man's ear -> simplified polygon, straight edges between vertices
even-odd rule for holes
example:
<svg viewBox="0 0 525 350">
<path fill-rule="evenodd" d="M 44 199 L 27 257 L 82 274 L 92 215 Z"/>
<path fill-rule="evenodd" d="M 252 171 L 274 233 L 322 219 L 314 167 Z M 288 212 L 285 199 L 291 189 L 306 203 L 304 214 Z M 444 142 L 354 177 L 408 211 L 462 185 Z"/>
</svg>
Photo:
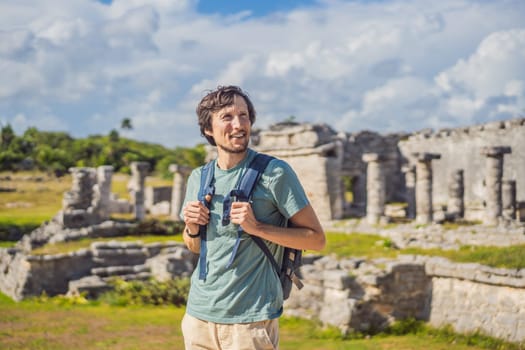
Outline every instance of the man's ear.
<svg viewBox="0 0 525 350">
<path fill-rule="evenodd" d="M 213 136 L 213 133 L 211 129 L 205 129 L 204 131 L 205 135 L 209 136 Z"/>
</svg>

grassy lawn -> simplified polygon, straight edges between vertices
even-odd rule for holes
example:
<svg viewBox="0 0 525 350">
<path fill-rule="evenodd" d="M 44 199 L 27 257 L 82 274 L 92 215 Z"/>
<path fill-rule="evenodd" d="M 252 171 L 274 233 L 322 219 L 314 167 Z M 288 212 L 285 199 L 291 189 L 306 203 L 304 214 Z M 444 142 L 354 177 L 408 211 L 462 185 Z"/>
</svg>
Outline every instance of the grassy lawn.
<svg viewBox="0 0 525 350">
<path fill-rule="evenodd" d="M 17 303 L 0 294 L 0 349 L 47 349 L 51 350 L 88 349 L 184 349 L 180 325 L 184 312 L 184 308 L 170 307 L 152 307 L 148 306 L 118 307 L 103 304 L 71 305 L 63 305 L 52 300 L 44 303 L 30 300 Z M 280 319 L 281 329 L 281 350 L 316 350 L 361 349 L 365 350 L 380 349 L 402 349 L 407 350 L 426 349 L 430 350 L 447 349 L 519 349 L 499 342 L 497 347 L 467 346 L 471 340 L 458 336 L 445 337 L 439 334 L 426 331 L 400 336 L 388 335 L 380 335 L 367 338 L 345 340 L 333 329 L 323 330 L 315 322 L 284 317 Z"/>
</svg>

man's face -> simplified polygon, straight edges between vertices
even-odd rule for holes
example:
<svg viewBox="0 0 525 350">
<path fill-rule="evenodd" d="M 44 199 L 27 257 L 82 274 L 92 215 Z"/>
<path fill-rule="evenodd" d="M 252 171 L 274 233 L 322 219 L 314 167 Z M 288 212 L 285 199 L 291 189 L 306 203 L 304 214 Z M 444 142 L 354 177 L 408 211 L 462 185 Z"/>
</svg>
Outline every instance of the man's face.
<svg viewBox="0 0 525 350">
<path fill-rule="evenodd" d="M 246 151 L 249 143 L 251 126 L 248 109 L 247 105 L 243 97 L 235 95 L 233 104 L 223 108 L 213 114 L 211 125 L 211 130 L 205 130 L 206 135 L 213 137 L 217 147 L 229 153 L 242 153 Z"/>
</svg>

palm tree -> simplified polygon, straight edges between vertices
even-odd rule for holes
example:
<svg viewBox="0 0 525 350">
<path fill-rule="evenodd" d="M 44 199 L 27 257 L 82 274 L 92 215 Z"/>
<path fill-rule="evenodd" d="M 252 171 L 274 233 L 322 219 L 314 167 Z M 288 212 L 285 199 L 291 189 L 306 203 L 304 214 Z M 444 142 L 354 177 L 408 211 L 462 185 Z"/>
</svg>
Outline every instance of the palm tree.
<svg viewBox="0 0 525 350">
<path fill-rule="evenodd" d="M 132 122 L 130 118 L 126 118 L 122 119 L 120 128 L 124 130 L 129 130 L 133 129 Z"/>
</svg>

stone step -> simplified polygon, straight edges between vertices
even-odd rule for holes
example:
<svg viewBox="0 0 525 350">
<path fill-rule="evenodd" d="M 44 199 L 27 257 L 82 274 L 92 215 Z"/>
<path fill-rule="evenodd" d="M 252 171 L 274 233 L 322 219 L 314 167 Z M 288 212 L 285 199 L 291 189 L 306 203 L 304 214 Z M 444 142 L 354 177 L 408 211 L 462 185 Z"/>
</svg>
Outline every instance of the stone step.
<svg viewBox="0 0 525 350">
<path fill-rule="evenodd" d="M 129 274 L 114 276 L 110 276 L 102 278 L 102 280 L 106 281 L 110 281 L 112 278 L 117 277 L 125 281 L 132 281 L 137 280 L 144 281 L 150 279 L 153 275 L 149 272 L 142 272 L 134 274 Z"/>
<path fill-rule="evenodd" d="M 123 266 L 116 266 L 102 267 L 98 267 L 91 269 L 91 274 L 96 275 L 102 278 L 113 276 L 117 276 L 137 274 L 144 273 L 150 273 L 151 269 L 145 265 L 125 265 Z"/>
<path fill-rule="evenodd" d="M 67 295 L 79 295 L 85 292 L 86 298 L 90 299 L 94 299 L 98 297 L 103 293 L 112 289 L 112 288 L 107 282 L 102 280 L 99 276 L 94 275 L 90 276 L 87 276 L 77 280 L 73 280 L 69 282 Z"/>
</svg>

